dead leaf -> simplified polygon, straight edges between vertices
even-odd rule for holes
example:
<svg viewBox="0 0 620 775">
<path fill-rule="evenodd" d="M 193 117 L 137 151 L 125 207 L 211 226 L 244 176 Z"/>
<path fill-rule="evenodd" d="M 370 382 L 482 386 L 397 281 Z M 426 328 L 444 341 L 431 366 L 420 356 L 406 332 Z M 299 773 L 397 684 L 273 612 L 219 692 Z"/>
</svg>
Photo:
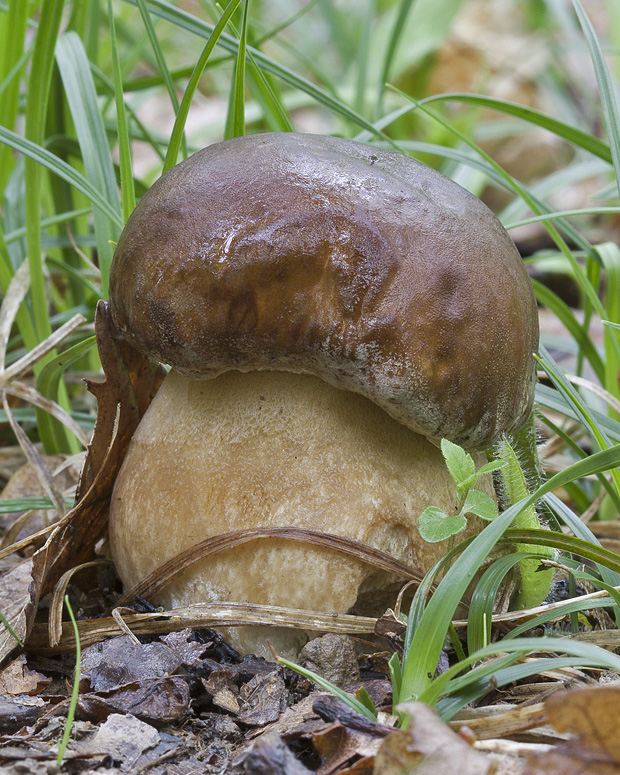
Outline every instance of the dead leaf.
<svg viewBox="0 0 620 775">
<path fill-rule="evenodd" d="M 181 660 L 166 644 L 157 641 L 147 644 L 133 643 L 128 636 L 119 636 L 85 649 L 82 656 L 81 673 L 88 678 L 92 690 L 97 692 L 109 690 L 122 685 L 139 681 L 148 678 L 157 678 L 173 674 L 180 666 Z"/>
<path fill-rule="evenodd" d="M 100 357 L 106 378 L 103 383 L 86 383 L 97 399 L 97 417 L 93 437 L 78 487 L 76 497 L 78 504 L 50 537 L 44 547 L 34 555 L 34 583 L 33 606 L 37 605 L 39 595 L 47 593 L 64 572 L 72 567 L 92 559 L 95 544 L 106 528 L 109 501 L 116 477 L 133 434 L 165 375 L 164 367 L 149 360 L 133 348 L 116 337 L 111 320 L 107 303 L 100 301 L 97 307 L 95 329 Z"/>
<path fill-rule="evenodd" d="M 255 741 L 250 748 L 245 751 L 234 761 L 232 772 L 247 775 L 307 775 L 312 775 L 312 771 L 307 768 L 300 762 L 277 734 L 272 732 L 262 736 Z"/>
<path fill-rule="evenodd" d="M 18 695 L 22 694 L 31 695 L 35 695 L 43 688 L 49 684 L 52 680 L 39 673 L 28 668 L 25 654 L 21 655 L 6 666 L 0 673 L 0 695 Z"/>
<path fill-rule="evenodd" d="M 620 728 L 620 687 L 616 685 L 610 686 L 581 688 L 556 693 L 545 701 L 545 708 L 549 720 L 559 732 L 569 732 L 575 735 L 575 740 L 582 747 L 598 757 L 620 765 L 620 738 L 617 733 Z"/>
<path fill-rule="evenodd" d="M 231 671 L 227 669 L 215 670 L 210 674 L 209 679 L 202 679 L 202 683 L 206 692 L 211 698 L 213 705 L 236 715 L 240 709 L 238 698 L 238 690 L 233 680 Z"/>
<path fill-rule="evenodd" d="M 70 457 L 64 454 L 42 455 L 42 460 L 50 471 L 54 484 L 58 491 L 63 493 L 68 489 L 76 486 L 79 475 L 79 471 L 84 461 L 82 454 Z M 0 495 L 0 500 L 8 500 L 46 494 L 31 463 L 27 462 L 14 472 Z M 22 526 L 17 525 L 17 530 L 9 533 L 10 538 L 4 537 L 2 545 L 7 546 L 15 541 L 19 541 L 32 533 L 45 527 L 57 518 L 53 509 L 46 510 L 37 509 L 30 512 L 27 523 Z M 11 531 L 14 524 L 23 512 L 11 512 L 0 515 L 0 527 L 5 531 Z"/>
<path fill-rule="evenodd" d="M 160 741 L 160 736 L 155 728 L 131 715 L 111 714 L 108 718 L 100 727 L 93 738 L 78 747 L 81 753 L 107 754 L 116 762 L 120 763 L 120 771 L 127 771 L 133 768 L 143 752 L 156 746 Z"/>
<path fill-rule="evenodd" d="M 557 746 L 555 750 L 529 757 L 523 775 L 537 775 L 544 772 L 550 775 L 620 775 L 620 740 L 618 736 L 620 725 L 620 687 L 616 685 L 572 689 L 554 693 L 545 702 L 545 708 L 549 721 L 559 733 L 571 733 L 571 738 Z"/>
<path fill-rule="evenodd" d="M 245 737 L 249 739 L 272 732 L 282 736 L 285 741 L 297 741 L 302 737 L 326 726 L 324 721 L 320 719 L 313 709 L 313 705 L 317 698 L 327 696 L 321 692 L 315 691 L 291 706 L 287 707 L 278 720 L 269 725 L 266 730 L 250 730 Z"/>
<path fill-rule="evenodd" d="M 15 733 L 27 725 L 31 725 L 46 712 L 48 704 L 41 698 L 21 695 L 14 697 L 0 697 L 0 735 L 10 735 Z"/>
<path fill-rule="evenodd" d="M 158 727 L 180 722 L 189 708 L 189 686 L 184 680 L 174 677 L 169 678 L 147 679 L 117 687 L 109 691 L 88 693 L 79 696 L 75 717 L 85 720 L 98 721 L 108 718 L 113 713 L 130 713 L 140 720 Z"/>
<path fill-rule="evenodd" d="M 340 722 L 335 722 L 312 735 L 313 744 L 321 758 L 321 765 L 317 771 L 317 775 L 331 775 L 336 772 L 340 775 L 352 771 L 350 765 L 355 766 L 358 773 L 366 770 L 371 774 L 374 759 L 381 745 L 383 738 L 343 726 Z"/>
<path fill-rule="evenodd" d="M 32 581 L 32 559 L 16 566 L 3 575 L 0 587 L 0 610 L 13 632 L 13 633 L 0 621 L 0 664 L 18 645 L 15 635 L 23 642 L 26 638 L 27 624 L 25 610 L 30 600 L 29 588 Z"/>
<path fill-rule="evenodd" d="M 262 675 L 256 675 L 248 682 L 243 684 L 239 692 L 239 700 L 240 710 L 236 720 L 250 726 L 263 726 L 268 723 L 276 721 L 286 708 L 286 688 L 280 671 L 276 670 Z"/>
<path fill-rule="evenodd" d="M 384 740 L 375 758 L 373 773 L 377 775 L 399 775 L 413 773 L 417 770 L 438 775 L 492 775 L 496 768 L 484 754 L 478 752 L 460 736 L 449 728 L 439 717 L 434 709 L 422 703 L 406 703 L 397 707 L 400 712 L 409 713 L 410 719 L 407 729 L 396 731 Z"/>
<path fill-rule="evenodd" d="M 176 654 L 183 665 L 188 668 L 193 667 L 207 649 L 206 645 L 192 638 L 193 634 L 192 630 L 187 629 L 177 632 L 169 633 L 160 639 Z"/>
</svg>

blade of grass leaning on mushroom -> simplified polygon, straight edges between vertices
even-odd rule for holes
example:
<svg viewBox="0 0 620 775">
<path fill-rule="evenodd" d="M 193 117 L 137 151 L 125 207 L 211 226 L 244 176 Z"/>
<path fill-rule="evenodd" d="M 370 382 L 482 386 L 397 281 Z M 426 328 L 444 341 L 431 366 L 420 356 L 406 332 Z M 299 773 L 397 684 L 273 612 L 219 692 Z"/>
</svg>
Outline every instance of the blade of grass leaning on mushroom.
<svg viewBox="0 0 620 775">
<path fill-rule="evenodd" d="M 419 537 L 416 517 L 431 504 L 451 514 L 458 504 L 454 485 L 437 444 L 444 437 L 464 447 L 483 463 L 482 451 L 522 424 L 531 411 L 538 329 L 535 299 L 518 251 L 496 218 L 479 200 L 439 173 L 402 154 L 332 137 L 275 133 L 236 138 L 202 150 L 164 175 L 145 195 L 127 223 L 117 246 L 110 279 L 110 309 L 117 333 L 147 355 L 173 367 L 135 434 L 115 486 L 110 515 L 110 538 L 115 561 L 124 584 L 133 585 L 160 564 L 209 536 L 247 527 L 292 526 L 309 528 L 361 540 L 424 572 L 445 552 L 445 543 L 428 544 Z M 159 602 L 168 606 L 203 601 L 244 601 L 334 612 L 356 610 L 379 615 L 390 601 L 399 580 L 325 549 L 278 540 L 262 541 L 232 549 L 189 569 L 159 593 Z M 240 627 L 229 635 L 239 650 L 265 654 L 268 636 L 282 653 L 292 653 L 307 635 Z M 473 518 L 464 536 L 483 527 Z M 493 492 L 489 477 L 478 488 Z"/>
</svg>

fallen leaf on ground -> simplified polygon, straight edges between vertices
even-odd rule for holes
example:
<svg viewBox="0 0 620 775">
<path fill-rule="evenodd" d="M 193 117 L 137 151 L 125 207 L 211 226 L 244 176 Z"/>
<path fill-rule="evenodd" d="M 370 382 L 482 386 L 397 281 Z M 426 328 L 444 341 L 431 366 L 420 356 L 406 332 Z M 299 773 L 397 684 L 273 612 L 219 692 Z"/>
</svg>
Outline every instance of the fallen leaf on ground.
<svg viewBox="0 0 620 775">
<path fill-rule="evenodd" d="M 248 726 L 263 726 L 278 719 L 280 715 L 286 708 L 286 687 L 280 671 L 273 671 L 264 675 L 256 675 L 248 682 L 243 684 L 239 692 L 239 699 L 240 709 L 237 719 Z"/>
<path fill-rule="evenodd" d="M 107 718 L 114 713 L 131 713 L 142 721 L 160 727 L 181 721 L 187 712 L 189 704 L 189 687 L 183 679 L 172 677 L 153 679 L 147 679 L 117 687 L 109 691 L 84 694 L 79 696 L 75 717 L 96 722 Z"/>
<path fill-rule="evenodd" d="M 173 673 L 181 666 L 181 659 L 168 645 L 157 641 L 146 644 L 132 642 L 129 636 L 123 635 L 86 648 L 82 654 L 81 673 L 89 679 L 92 692 L 104 691 L 147 678 L 159 678 Z"/>
<path fill-rule="evenodd" d="M 406 703 L 397 707 L 399 711 L 409 714 L 410 718 L 407 729 L 396 731 L 384 740 L 376 756 L 373 771 L 374 775 L 404 775 L 418 771 L 435 775 L 491 775 L 495 772 L 495 765 L 483 754 L 477 751 L 458 734 L 454 732 L 439 717 L 434 709 L 422 703 Z"/>
<path fill-rule="evenodd" d="M 0 587 L 0 611 L 11 628 L 12 632 L 0 621 L 0 664 L 18 645 L 15 636 L 24 642 L 27 631 L 26 608 L 30 601 L 29 587 L 32 581 L 32 559 L 14 567 L 2 576 Z"/>
<path fill-rule="evenodd" d="M 93 558 L 96 543 L 103 534 L 107 523 L 108 505 L 115 479 L 134 431 L 165 375 L 163 367 L 150 361 L 128 345 L 114 339 L 107 303 L 99 302 L 95 323 L 100 355 L 106 378 L 104 383 L 89 383 L 89 388 L 98 398 L 97 421 L 76 497 L 80 504 L 62 519 L 43 547 L 32 558 L 32 575 L 29 593 L 9 595 L 10 611 L 0 603 L 0 609 L 23 641 L 32 628 L 41 596 L 48 592 L 65 572 L 82 563 Z M 4 626 L 0 624 L 0 664 L 12 650 L 15 644 Z M 24 564 L 2 577 L 3 593 L 14 572 L 24 573 L 28 570 Z"/>
<path fill-rule="evenodd" d="M 21 655 L 6 666 L 0 673 L 0 696 L 5 695 L 34 695 L 51 682 L 51 679 L 35 671 L 28 668 L 25 654 Z"/>
<path fill-rule="evenodd" d="M 313 744 L 321 758 L 321 765 L 317 771 L 317 775 L 328 775 L 350 773 L 351 769 L 348 765 L 355 766 L 358 772 L 367 771 L 371 773 L 375 756 L 383 740 L 368 733 L 345 727 L 339 722 L 335 722 L 312 735 Z"/>
<path fill-rule="evenodd" d="M 10 735 L 15 733 L 24 727 L 32 724 L 47 711 L 47 703 L 41 698 L 21 695 L 16 697 L 0 697 L 0 735 Z"/>
<path fill-rule="evenodd" d="M 100 727 L 94 737 L 80 747 L 80 751 L 97 754 L 102 753 L 108 754 L 114 761 L 120 763 L 120 771 L 127 771 L 133 767 L 144 751 L 154 747 L 160 742 L 160 736 L 156 729 L 130 715 L 112 714 Z"/>
<path fill-rule="evenodd" d="M 188 629 L 177 632 L 173 632 L 161 637 L 161 641 L 165 643 L 178 657 L 183 665 L 189 668 L 195 665 L 206 650 L 206 645 L 192 638 L 192 631 Z"/>
<path fill-rule="evenodd" d="M 573 689 L 555 693 L 545 701 L 545 709 L 550 722 L 559 733 L 571 733 L 571 738 L 559 744 L 554 751 L 529 756 L 523 775 L 591 775 L 620 775 L 620 739 L 617 732 L 620 727 L 620 686 L 614 685 Z"/>
<path fill-rule="evenodd" d="M 63 492 L 71 488 L 75 488 L 84 459 L 84 455 L 80 454 L 72 457 L 63 454 L 43 455 L 42 459 L 49 471 L 52 479 L 59 492 Z M 0 496 L 0 500 L 9 500 L 41 495 L 46 495 L 45 491 L 32 464 L 29 461 L 16 470 L 8 481 Z M 58 516 L 53 509 L 33 509 L 27 523 L 12 537 L 12 541 L 18 541 L 56 521 Z M 0 515 L 0 528 L 5 532 L 11 529 L 16 521 L 24 512 L 9 512 Z M 5 539 L 5 545 L 9 545 Z"/>
<path fill-rule="evenodd" d="M 247 775 L 293 775 L 312 775 L 312 771 L 305 767 L 295 756 L 280 737 L 275 733 L 271 732 L 260 737 L 233 762 L 232 773 Z"/>
</svg>

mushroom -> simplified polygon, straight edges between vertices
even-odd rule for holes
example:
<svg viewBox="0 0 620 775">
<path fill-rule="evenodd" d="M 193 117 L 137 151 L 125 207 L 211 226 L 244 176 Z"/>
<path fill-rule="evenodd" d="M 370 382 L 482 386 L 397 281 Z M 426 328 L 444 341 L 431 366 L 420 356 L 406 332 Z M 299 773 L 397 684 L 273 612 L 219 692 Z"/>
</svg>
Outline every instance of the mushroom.
<svg viewBox="0 0 620 775">
<path fill-rule="evenodd" d="M 538 329 L 535 299 L 518 251 L 494 215 L 475 197 L 430 167 L 396 152 L 333 137 L 274 133 L 235 138 L 203 149 L 162 176 L 139 202 L 120 238 L 110 272 L 110 310 L 117 333 L 146 355 L 172 367 L 134 435 L 114 488 L 110 516 L 111 551 L 123 583 L 130 587 L 167 560 L 205 538 L 241 528 L 281 526 L 305 527 L 365 542 L 424 572 L 445 552 L 445 545 L 424 543 L 417 530 L 417 517 L 428 504 L 455 511 L 457 494 L 437 444 L 443 437 L 463 446 L 483 461 L 482 451 L 522 425 L 531 410 Z M 397 579 L 333 550 L 273 538 L 239 546 L 191 566 L 160 592 L 158 602 L 169 607 L 210 601 L 242 601 L 332 612 L 382 613 Z M 235 648 L 265 654 L 263 628 L 238 628 L 228 634 Z M 292 631 L 268 632 L 281 650 L 293 651 L 307 636 Z M 474 518 L 467 532 L 481 529 Z"/>
</svg>

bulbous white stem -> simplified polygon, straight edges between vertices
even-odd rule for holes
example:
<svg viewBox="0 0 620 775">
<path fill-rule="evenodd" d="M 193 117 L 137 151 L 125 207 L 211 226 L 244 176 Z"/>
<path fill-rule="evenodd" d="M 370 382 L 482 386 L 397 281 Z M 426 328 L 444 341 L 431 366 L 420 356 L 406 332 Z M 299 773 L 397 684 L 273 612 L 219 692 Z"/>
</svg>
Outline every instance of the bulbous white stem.
<svg viewBox="0 0 620 775">
<path fill-rule="evenodd" d="M 458 505 L 454 486 L 437 446 L 399 424 L 364 397 L 332 388 L 316 377 L 279 372 L 228 373 L 210 381 L 193 380 L 172 372 L 165 380 L 135 434 L 115 486 L 110 515 L 110 536 L 114 559 L 124 584 L 131 586 L 168 559 L 210 536 L 249 527 L 294 526 L 318 530 L 364 541 L 424 572 L 445 552 L 444 544 L 428 544 L 420 538 L 416 526 L 418 514 L 430 504 L 451 512 Z M 366 615 L 379 615 L 392 603 L 400 581 L 359 562 L 328 550 L 282 540 L 260 540 L 212 557 L 187 570 L 158 595 L 158 602 L 168 607 L 208 601 L 235 601 L 295 607 L 333 613 L 355 610 Z M 277 648 L 290 652 L 298 646 L 300 635 L 289 629 L 278 639 L 272 629 L 233 628 L 227 637 L 239 650 L 266 655 L 265 638 L 277 639 Z M 471 520 L 468 533 L 479 530 L 479 524 Z M 493 492 L 489 480 L 484 487 Z"/>
</svg>

